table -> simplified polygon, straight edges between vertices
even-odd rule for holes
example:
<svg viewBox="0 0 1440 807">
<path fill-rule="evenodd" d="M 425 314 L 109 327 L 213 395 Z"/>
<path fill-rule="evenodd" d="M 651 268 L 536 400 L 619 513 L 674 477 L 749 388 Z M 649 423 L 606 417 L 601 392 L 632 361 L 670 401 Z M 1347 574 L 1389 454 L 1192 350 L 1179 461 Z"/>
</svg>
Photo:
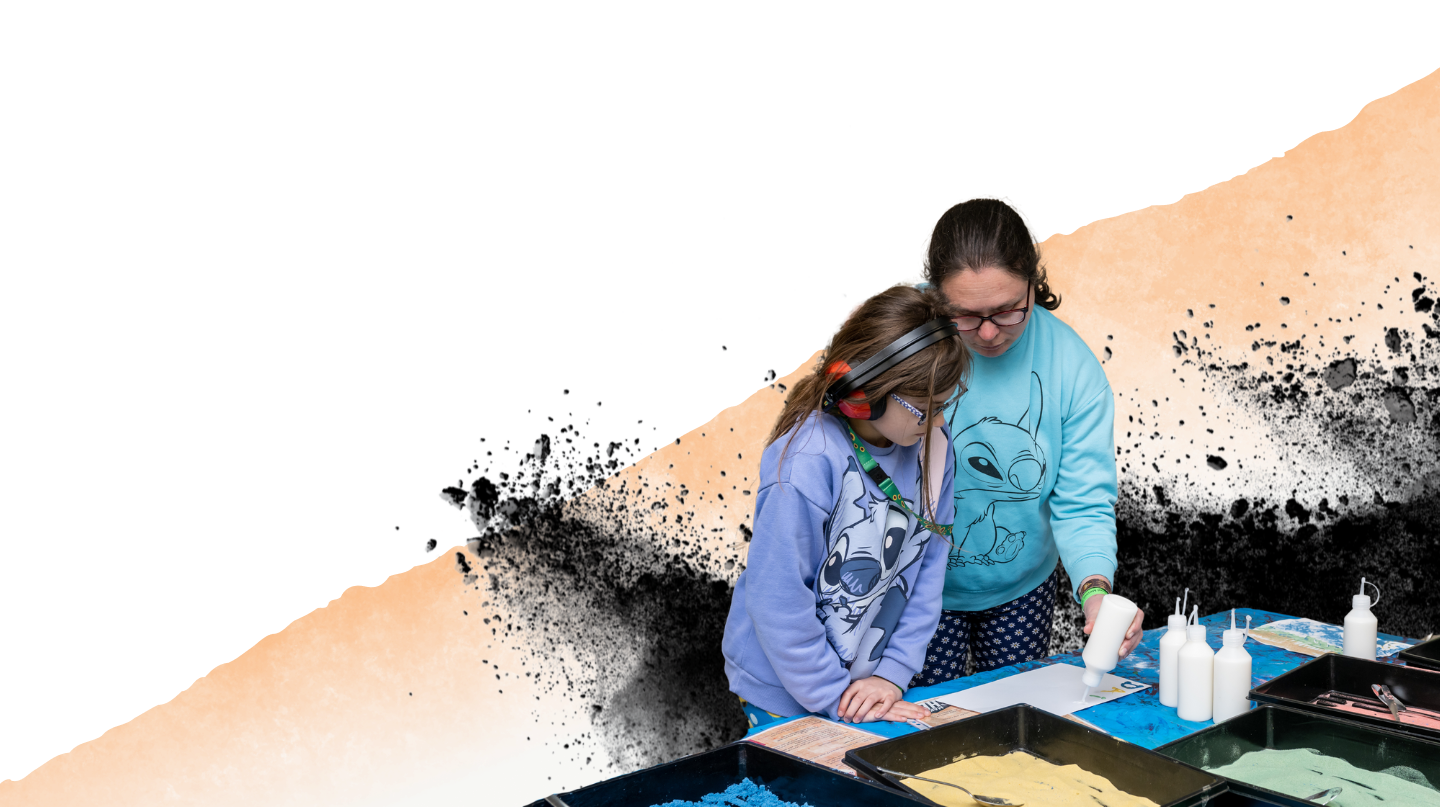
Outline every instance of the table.
<svg viewBox="0 0 1440 807">
<path fill-rule="evenodd" d="M 1076 712 L 1077 717 L 1107 733 L 1148 749 L 1152 749 L 1213 725 L 1213 721 L 1193 722 L 1179 719 L 1174 708 L 1159 703 L 1159 641 L 1168 628 L 1145 630 L 1140 645 L 1111 672 L 1116 675 L 1150 685 L 1148 689 Z M 1008 677 L 1017 673 L 1059 663 L 1084 666 L 1077 650 L 1009 666 L 931 686 L 911 688 L 905 700 L 920 702 Z M 1250 641 L 1244 646 L 1252 658 L 1252 689 L 1308 661 L 1313 657 Z M 858 725 L 867 731 L 889 739 L 922 730 L 905 723 L 880 721 Z M 1237 608 L 1234 615 L 1242 626 L 1246 616 L 1251 616 L 1251 629 L 1294 617 L 1256 609 Z M 1209 629 L 1211 647 L 1218 650 L 1221 630 L 1230 628 L 1230 610 L 1200 618 Z M 1378 639 L 1414 644 L 1416 640 L 1381 633 Z M 748 732 L 752 734 L 779 724 L 773 722 Z M 1389 655 L 1376 659 L 1396 664 L 1396 656 Z"/>
</svg>

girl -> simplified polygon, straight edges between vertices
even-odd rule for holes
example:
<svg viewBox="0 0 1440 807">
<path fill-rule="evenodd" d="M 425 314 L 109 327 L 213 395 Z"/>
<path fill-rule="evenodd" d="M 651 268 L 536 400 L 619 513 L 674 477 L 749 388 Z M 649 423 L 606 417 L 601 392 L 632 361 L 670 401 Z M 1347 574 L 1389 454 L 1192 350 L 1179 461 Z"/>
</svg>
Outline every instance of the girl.
<svg viewBox="0 0 1440 807">
<path fill-rule="evenodd" d="M 968 364 L 967 352 L 938 294 L 898 285 L 867 300 L 843 323 L 812 373 L 797 384 L 788 397 L 762 455 L 752 543 L 746 568 L 736 585 L 722 646 L 730 689 L 740 697 L 753 726 L 784 716 L 814 712 L 849 721 L 922 719 L 927 710 L 901 700 L 907 685 L 923 664 L 925 648 L 938 623 L 953 512 L 954 459 L 941 410 L 955 399 Z"/>
<path fill-rule="evenodd" d="M 1060 305 L 1030 233 L 1020 215 L 1002 200 L 974 199 L 950 208 L 935 225 L 925 268 L 926 281 L 945 297 L 973 361 L 969 385 L 981 395 L 968 395 L 945 413 L 953 430 L 957 472 L 954 490 L 956 525 L 940 625 L 916 685 L 932 685 L 963 675 L 969 655 L 977 672 L 1047 656 L 1061 563 L 1069 575 L 1071 597 L 1081 603 L 1089 634 L 1103 598 L 1111 591 L 1116 568 L 1114 400 L 1103 369 L 1083 340 L 1052 312 Z M 1119 652 L 1122 659 L 1140 642 L 1143 611 L 1137 613 Z"/>
</svg>

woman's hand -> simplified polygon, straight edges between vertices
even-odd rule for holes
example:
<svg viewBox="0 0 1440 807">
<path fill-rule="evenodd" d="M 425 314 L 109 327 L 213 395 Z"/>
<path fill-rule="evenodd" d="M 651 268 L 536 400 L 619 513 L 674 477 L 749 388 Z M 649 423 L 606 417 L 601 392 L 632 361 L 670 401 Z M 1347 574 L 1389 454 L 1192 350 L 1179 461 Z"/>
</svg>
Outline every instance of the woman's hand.
<svg viewBox="0 0 1440 807">
<path fill-rule="evenodd" d="M 897 702 L 901 702 L 902 692 L 896 684 L 877 676 L 872 676 L 852 681 L 840 698 L 838 712 L 839 718 L 846 722 L 868 722 L 880 719 L 888 713 Z"/>
<path fill-rule="evenodd" d="M 1126 633 L 1125 638 L 1119 649 L 1119 658 L 1123 659 L 1128 656 L 1139 643 L 1143 637 L 1143 631 L 1142 626 L 1144 614 L 1143 609 L 1137 609 L 1136 614 Z M 1092 597 L 1084 603 L 1083 610 L 1085 621 L 1083 631 L 1087 636 L 1092 633 L 1101 604 L 1106 595 L 1102 593 Z"/>
</svg>

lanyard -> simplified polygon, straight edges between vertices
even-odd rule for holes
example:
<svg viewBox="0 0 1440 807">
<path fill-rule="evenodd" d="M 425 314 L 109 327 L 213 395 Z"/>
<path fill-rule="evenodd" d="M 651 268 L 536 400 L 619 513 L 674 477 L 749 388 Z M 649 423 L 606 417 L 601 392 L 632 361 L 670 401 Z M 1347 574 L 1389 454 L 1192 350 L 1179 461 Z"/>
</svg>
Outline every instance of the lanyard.
<svg viewBox="0 0 1440 807">
<path fill-rule="evenodd" d="M 953 524 L 938 524 L 922 517 L 907 505 L 894 483 L 863 446 L 852 428 L 846 424 L 854 451 L 863 469 L 885 495 L 917 520 L 920 526 L 935 534 L 943 536 L 949 543 L 949 537 L 953 535 Z"/>
</svg>

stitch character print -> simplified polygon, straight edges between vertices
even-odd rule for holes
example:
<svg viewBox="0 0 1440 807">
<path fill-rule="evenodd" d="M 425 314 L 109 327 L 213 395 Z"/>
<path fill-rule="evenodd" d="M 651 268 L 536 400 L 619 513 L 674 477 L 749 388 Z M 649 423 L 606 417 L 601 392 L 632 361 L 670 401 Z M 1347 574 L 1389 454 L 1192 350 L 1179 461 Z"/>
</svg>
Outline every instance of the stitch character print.
<svg viewBox="0 0 1440 807">
<path fill-rule="evenodd" d="M 870 676 L 878 665 L 910 597 L 910 587 L 902 573 L 921 560 L 932 534 L 920 528 L 913 517 L 888 499 L 869 493 L 856 460 L 851 456 L 842 483 L 842 493 L 827 522 L 827 554 L 816 578 L 817 616 L 825 626 L 827 639 L 849 671 L 853 681 Z"/>
<path fill-rule="evenodd" d="M 1037 441 L 1043 410 L 1043 389 L 1038 374 L 1031 372 L 1029 408 L 1013 423 L 987 416 L 955 435 L 956 455 L 956 542 L 949 555 L 947 566 L 952 569 L 968 565 L 988 566 L 1013 561 L 1024 547 L 1025 531 L 1011 532 L 996 520 L 1003 517 L 1004 508 L 997 514 L 997 507 L 1005 503 L 1030 501 L 1038 498 L 1047 470 L 1045 453 Z M 962 538 L 962 525 L 968 525 Z"/>
</svg>

